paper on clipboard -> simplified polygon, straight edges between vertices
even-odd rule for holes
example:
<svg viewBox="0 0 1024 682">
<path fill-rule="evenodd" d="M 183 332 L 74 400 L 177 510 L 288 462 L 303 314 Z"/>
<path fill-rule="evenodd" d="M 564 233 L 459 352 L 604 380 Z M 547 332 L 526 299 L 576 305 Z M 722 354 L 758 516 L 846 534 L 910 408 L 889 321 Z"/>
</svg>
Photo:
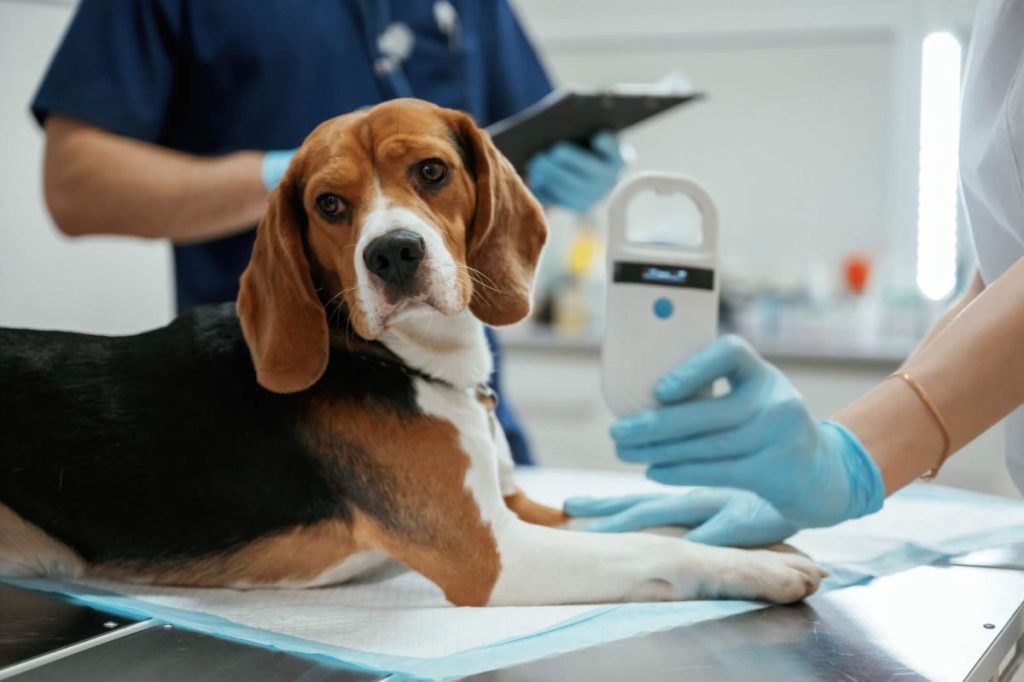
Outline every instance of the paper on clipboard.
<svg viewBox="0 0 1024 682">
<path fill-rule="evenodd" d="M 686 102 L 698 100 L 705 95 L 695 90 L 689 80 L 675 73 L 654 83 L 621 84 L 603 88 L 575 87 L 557 90 L 525 110 L 491 125 L 487 129 L 497 147 L 509 160 L 520 174 L 524 173 L 526 161 L 535 153 L 557 141 L 568 140 L 586 144 L 591 135 L 600 130 L 620 131 Z"/>
</svg>

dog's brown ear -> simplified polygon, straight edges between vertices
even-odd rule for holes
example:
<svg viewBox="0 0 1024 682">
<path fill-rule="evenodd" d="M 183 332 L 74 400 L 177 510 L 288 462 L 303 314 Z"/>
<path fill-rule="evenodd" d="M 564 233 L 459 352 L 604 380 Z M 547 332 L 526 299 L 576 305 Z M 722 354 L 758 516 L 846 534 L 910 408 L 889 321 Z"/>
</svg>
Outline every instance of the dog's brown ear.
<svg viewBox="0 0 1024 682">
<path fill-rule="evenodd" d="M 470 116 L 456 113 L 454 124 L 456 133 L 472 165 L 477 193 L 475 215 L 467 236 L 467 265 L 477 271 L 470 307 L 474 315 L 483 322 L 495 326 L 515 323 L 526 317 L 530 312 L 535 269 L 547 235 L 547 227 L 542 209 L 508 160 L 497 150 L 487 133 L 477 127 Z"/>
<path fill-rule="evenodd" d="M 268 209 L 259 225 L 251 259 L 242 277 L 237 307 L 243 333 L 251 355 L 259 383 L 270 391 L 285 393 L 301 391 L 313 385 L 325 371 L 329 355 L 329 337 L 325 311 L 315 292 L 301 233 L 305 219 L 298 190 L 290 174 L 286 174 L 269 199 Z"/>
</svg>

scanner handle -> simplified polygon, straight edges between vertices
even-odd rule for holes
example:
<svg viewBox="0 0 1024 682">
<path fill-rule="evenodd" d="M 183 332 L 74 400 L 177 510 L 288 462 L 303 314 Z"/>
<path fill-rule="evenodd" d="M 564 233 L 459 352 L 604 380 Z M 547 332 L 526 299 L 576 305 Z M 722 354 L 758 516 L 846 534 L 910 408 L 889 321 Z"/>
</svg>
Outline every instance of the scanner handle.
<svg viewBox="0 0 1024 682">
<path fill-rule="evenodd" d="M 627 231 L 627 210 L 630 202 L 641 192 L 649 191 L 661 195 L 681 194 L 686 196 L 697 206 L 702 218 L 701 230 L 702 236 L 699 247 L 683 247 L 675 245 L 661 244 L 656 245 L 659 251 L 677 251 L 691 254 L 696 251 L 711 254 L 717 254 L 718 230 L 719 219 L 717 208 L 706 190 L 692 179 L 681 174 L 658 172 L 642 172 L 628 178 L 619 184 L 609 201 L 609 244 L 614 250 L 628 245 L 643 246 L 643 244 L 629 241 Z"/>
</svg>

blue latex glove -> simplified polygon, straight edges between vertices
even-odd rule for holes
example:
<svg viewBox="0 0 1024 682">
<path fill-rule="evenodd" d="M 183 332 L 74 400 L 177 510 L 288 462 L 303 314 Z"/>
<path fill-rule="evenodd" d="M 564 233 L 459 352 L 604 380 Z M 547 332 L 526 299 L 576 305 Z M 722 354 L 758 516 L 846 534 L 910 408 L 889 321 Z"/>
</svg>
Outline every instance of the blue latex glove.
<svg viewBox="0 0 1024 682">
<path fill-rule="evenodd" d="M 285 150 L 269 151 L 264 154 L 261 165 L 261 178 L 265 187 L 268 192 L 272 191 L 278 184 L 285 173 L 296 150 Z"/>
<path fill-rule="evenodd" d="M 746 491 L 727 489 L 700 489 L 680 495 L 653 494 L 613 498 L 571 498 L 565 501 L 564 509 L 567 514 L 577 517 L 604 517 L 587 526 L 585 530 L 596 532 L 625 532 L 660 526 L 675 525 L 692 527 L 685 539 L 712 545 L 745 546 L 764 546 L 778 543 L 795 534 L 798 528 L 783 517 L 772 506 L 756 495 Z"/>
<path fill-rule="evenodd" d="M 742 488 L 758 494 L 797 527 L 817 527 L 831 525 L 879 510 L 884 500 L 884 485 L 878 468 L 854 435 L 841 425 L 828 421 L 815 422 L 809 415 L 799 393 L 777 368 L 763 360 L 745 341 L 735 336 L 724 336 L 659 380 L 654 392 L 662 407 L 618 420 L 611 429 L 621 460 L 648 464 L 647 477 L 669 484 Z M 719 378 L 727 379 L 731 392 L 717 398 L 693 397 Z"/>
<path fill-rule="evenodd" d="M 579 213 L 586 213 L 614 188 L 624 164 L 616 135 L 609 132 L 601 132 L 594 135 L 590 142 L 592 150 L 567 142 L 559 142 L 533 156 L 526 165 L 528 187 L 541 203 L 559 205 Z"/>
</svg>

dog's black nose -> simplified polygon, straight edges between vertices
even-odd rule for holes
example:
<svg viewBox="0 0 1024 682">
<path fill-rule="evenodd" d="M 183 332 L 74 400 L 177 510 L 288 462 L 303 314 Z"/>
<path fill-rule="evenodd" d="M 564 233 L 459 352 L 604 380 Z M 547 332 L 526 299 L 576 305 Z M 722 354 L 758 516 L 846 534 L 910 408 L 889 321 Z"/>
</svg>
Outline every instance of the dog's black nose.
<svg viewBox="0 0 1024 682">
<path fill-rule="evenodd" d="M 416 272 L 423 258 L 425 249 L 422 237 L 415 233 L 407 230 L 394 230 L 371 241 L 366 247 L 363 254 L 364 262 L 369 271 L 388 283 L 403 287 Z"/>
</svg>

